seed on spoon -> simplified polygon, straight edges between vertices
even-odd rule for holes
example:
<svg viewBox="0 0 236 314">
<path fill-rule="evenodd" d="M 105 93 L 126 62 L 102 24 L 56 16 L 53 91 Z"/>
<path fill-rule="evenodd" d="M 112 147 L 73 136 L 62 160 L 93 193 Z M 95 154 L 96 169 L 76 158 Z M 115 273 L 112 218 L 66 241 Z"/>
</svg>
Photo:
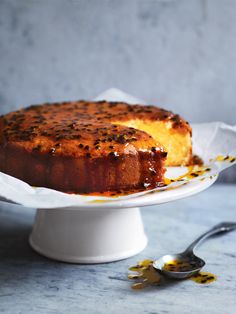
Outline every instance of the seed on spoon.
<svg viewBox="0 0 236 314">
<path fill-rule="evenodd" d="M 162 269 L 167 271 L 176 272 L 183 272 L 192 270 L 193 266 L 196 264 L 195 262 L 193 263 L 177 260 L 173 260 L 170 262 L 168 262 L 163 265 Z"/>
</svg>

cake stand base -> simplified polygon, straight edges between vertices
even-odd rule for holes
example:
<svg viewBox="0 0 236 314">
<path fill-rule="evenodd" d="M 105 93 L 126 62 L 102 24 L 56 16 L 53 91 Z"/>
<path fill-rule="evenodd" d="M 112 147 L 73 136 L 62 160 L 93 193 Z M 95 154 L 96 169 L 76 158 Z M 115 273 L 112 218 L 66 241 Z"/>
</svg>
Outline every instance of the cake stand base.
<svg viewBox="0 0 236 314">
<path fill-rule="evenodd" d="M 36 215 L 34 226 L 29 240 L 32 248 L 39 253 L 47 257 L 61 261 L 73 263 L 102 263 L 116 261 L 130 257 L 138 253 L 144 249 L 147 243 L 147 238 L 144 232 L 142 220 L 139 208 L 100 209 L 100 208 L 84 210 L 73 208 L 58 208 L 54 209 L 38 209 Z"/>
</svg>

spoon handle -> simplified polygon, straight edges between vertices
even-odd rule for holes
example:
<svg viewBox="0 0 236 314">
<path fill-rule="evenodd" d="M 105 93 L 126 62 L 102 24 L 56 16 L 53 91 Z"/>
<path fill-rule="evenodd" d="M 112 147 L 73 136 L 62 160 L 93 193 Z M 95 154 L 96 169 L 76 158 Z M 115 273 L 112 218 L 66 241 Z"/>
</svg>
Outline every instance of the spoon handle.
<svg viewBox="0 0 236 314">
<path fill-rule="evenodd" d="M 204 240 L 209 237 L 215 234 L 228 232 L 233 230 L 236 229 L 236 222 L 224 222 L 215 226 L 208 231 L 203 234 L 196 239 L 192 244 L 190 244 L 184 252 L 186 254 L 191 254 L 196 247 L 198 245 Z"/>
</svg>

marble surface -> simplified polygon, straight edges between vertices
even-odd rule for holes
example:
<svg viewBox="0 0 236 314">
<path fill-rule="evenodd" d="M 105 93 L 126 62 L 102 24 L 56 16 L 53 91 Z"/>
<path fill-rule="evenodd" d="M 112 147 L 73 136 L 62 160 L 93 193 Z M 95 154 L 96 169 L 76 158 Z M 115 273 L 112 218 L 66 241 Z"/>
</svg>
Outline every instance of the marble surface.
<svg viewBox="0 0 236 314">
<path fill-rule="evenodd" d="M 218 184 L 197 195 L 171 203 L 142 209 L 142 213 L 146 231 L 149 238 L 149 243 L 145 250 L 137 256 L 118 262 L 101 265 L 73 265 L 52 261 L 40 256 L 32 251 L 28 244 L 28 238 L 33 222 L 35 210 L 0 202 L 0 313 L 75 313 L 153 313 L 203 313 L 206 308 L 208 313 L 235 313 L 236 303 L 236 232 L 229 233 L 209 240 L 197 250 L 198 254 L 208 261 L 205 269 L 217 275 L 219 280 L 209 285 L 199 285 L 189 280 L 174 283 L 167 286 L 139 291 L 130 290 L 130 283 L 127 279 L 127 273 L 128 267 L 145 258 L 154 258 L 166 253 L 180 251 L 197 236 L 215 224 L 224 221 L 236 221 L 236 185 L 226 185 Z"/>
</svg>

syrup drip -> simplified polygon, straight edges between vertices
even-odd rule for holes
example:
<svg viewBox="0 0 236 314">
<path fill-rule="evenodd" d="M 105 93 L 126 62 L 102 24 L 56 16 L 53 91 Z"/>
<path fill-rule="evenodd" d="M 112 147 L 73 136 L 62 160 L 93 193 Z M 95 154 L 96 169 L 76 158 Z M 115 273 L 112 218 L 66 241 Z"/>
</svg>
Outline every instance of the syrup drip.
<svg viewBox="0 0 236 314">
<path fill-rule="evenodd" d="M 154 269 L 152 260 L 147 259 L 142 261 L 138 262 L 138 264 L 129 268 L 130 271 L 136 272 L 136 274 L 128 274 L 128 279 L 133 280 L 139 281 L 134 283 L 133 283 L 131 287 L 136 290 L 142 289 L 147 287 L 161 285 L 163 280 L 161 273 Z M 188 279 L 200 284 L 208 284 L 213 282 L 218 279 L 216 276 L 210 273 L 206 272 L 199 272 L 198 274 L 194 275 Z M 170 271 L 187 271 L 186 267 L 191 267 L 191 264 L 187 265 L 189 263 L 184 263 L 176 260 L 163 266 L 168 268 L 165 268 Z"/>
</svg>

